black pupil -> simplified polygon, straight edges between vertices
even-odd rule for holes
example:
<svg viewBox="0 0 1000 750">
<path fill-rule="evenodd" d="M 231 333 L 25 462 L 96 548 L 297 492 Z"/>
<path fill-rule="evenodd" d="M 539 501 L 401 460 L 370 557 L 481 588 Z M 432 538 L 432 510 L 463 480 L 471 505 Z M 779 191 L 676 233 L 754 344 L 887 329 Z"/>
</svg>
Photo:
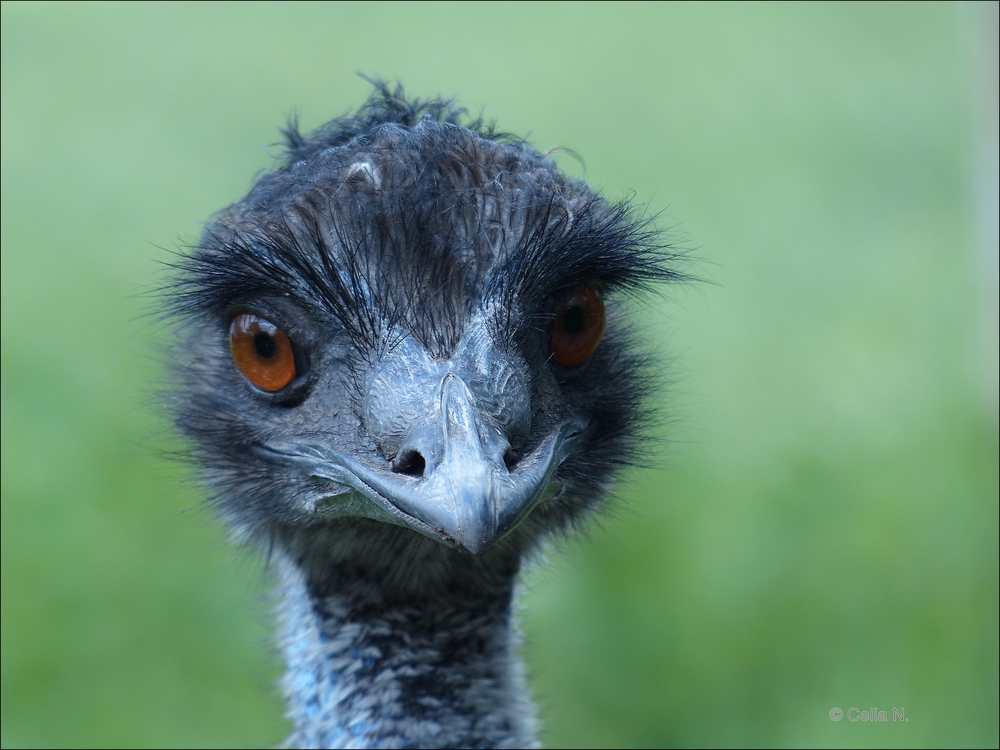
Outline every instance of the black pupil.
<svg viewBox="0 0 1000 750">
<path fill-rule="evenodd" d="M 573 335 L 580 333 L 585 328 L 586 319 L 586 315 L 582 307 L 576 306 L 571 306 L 566 309 L 563 318 L 563 327 L 566 333 Z"/>
<path fill-rule="evenodd" d="M 254 345 L 256 350 L 259 355 L 265 358 L 271 358 L 276 352 L 277 347 L 274 338 L 268 334 L 261 332 L 254 337 Z"/>
</svg>

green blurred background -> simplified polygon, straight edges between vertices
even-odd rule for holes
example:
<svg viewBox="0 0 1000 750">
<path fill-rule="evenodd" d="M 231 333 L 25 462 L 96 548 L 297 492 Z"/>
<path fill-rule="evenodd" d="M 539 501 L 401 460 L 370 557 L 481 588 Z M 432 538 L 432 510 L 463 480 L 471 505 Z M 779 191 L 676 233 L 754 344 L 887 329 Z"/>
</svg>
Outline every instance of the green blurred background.
<svg viewBox="0 0 1000 750">
<path fill-rule="evenodd" d="M 644 313 L 678 384 L 662 398 L 671 422 L 656 468 L 628 475 L 615 508 L 530 574 L 524 601 L 525 650 L 549 745 L 997 746 L 998 740 L 998 578 L 995 197 L 996 5 L 395 5 L 80 5 L 2 4 L 2 745 L 274 745 L 288 730 L 274 683 L 282 667 L 272 651 L 268 573 L 259 560 L 230 546 L 186 468 L 162 456 L 175 442 L 154 397 L 163 377 L 158 354 L 169 332 L 147 316 L 167 252 L 197 237 L 203 219 L 244 194 L 256 173 L 270 164 L 279 125 L 297 109 L 307 129 L 362 103 L 370 88 L 354 71 L 402 80 L 413 95 L 449 94 L 545 149 L 568 146 L 585 159 L 559 162 L 615 198 L 633 193 L 705 259 L 697 270 L 713 282 L 652 301 Z M 832 706 L 905 710 L 906 722 L 831 722 Z"/>
</svg>

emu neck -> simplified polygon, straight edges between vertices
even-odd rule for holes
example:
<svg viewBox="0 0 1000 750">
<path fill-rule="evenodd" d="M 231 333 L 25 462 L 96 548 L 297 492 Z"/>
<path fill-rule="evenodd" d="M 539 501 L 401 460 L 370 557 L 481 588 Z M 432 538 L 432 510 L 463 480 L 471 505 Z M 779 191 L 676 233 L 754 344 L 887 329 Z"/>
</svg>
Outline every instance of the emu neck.
<svg viewBox="0 0 1000 750">
<path fill-rule="evenodd" d="M 286 744 L 298 747 L 536 747 L 534 712 L 521 663 L 515 655 L 520 636 L 510 616 L 517 563 L 488 567 L 477 558 L 444 549 L 427 548 L 423 540 L 380 552 L 380 562 L 352 559 L 343 552 L 355 545 L 341 543 L 339 554 L 319 555 L 314 538 L 305 553 L 290 552 L 281 563 L 284 593 L 282 640 L 288 667 L 283 683 L 295 729 Z"/>
</svg>

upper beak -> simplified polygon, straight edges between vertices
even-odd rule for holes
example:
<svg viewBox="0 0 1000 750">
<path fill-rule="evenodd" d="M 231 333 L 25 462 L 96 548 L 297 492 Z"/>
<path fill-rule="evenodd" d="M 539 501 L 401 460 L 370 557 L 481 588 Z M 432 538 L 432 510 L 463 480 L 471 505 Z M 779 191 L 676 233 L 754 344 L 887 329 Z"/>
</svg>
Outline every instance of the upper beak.
<svg viewBox="0 0 1000 750">
<path fill-rule="evenodd" d="M 405 525 L 436 540 L 480 555 L 525 519 L 553 485 L 553 474 L 587 426 L 585 419 L 569 419 L 549 434 L 510 470 L 503 458 L 509 444 L 495 428 L 484 429 L 473 399 L 465 383 L 451 371 L 441 381 L 436 418 L 411 432 L 399 453 L 418 454 L 423 460 L 422 472 L 399 473 L 321 445 L 274 445 L 262 449 L 270 457 L 307 465 L 310 475 L 348 486 L 367 501 L 370 507 L 362 508 L 341 492 L 329 506 L 340 515 L 362 515 Z"/>
</svg>

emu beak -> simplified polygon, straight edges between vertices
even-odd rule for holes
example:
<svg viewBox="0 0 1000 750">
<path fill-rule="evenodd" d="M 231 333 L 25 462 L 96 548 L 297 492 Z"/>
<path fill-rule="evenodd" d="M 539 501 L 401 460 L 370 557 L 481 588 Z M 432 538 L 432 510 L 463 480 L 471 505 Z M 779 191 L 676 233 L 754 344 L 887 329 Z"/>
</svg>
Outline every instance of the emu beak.
<svg viewBox="0 0 1000 750">
<path fill-rule="evenodd" d="M 584 419 L 569 419 L 547 435 L 510 470 L 503 459 L 508 442 L 500 435 L 481 429 L 474 402 L 465 383 L 453 373 L 447 373 L 441 382 L 438 419 L 411 432 L 399 455 L 407 451 L 423 459 L 422 471 L 399 472 L 320 445 L 277 445 L 261 449 L 272 460 L 280 458 L 308 469 L 310 476 L 327 479 L 354 491 L 335 494 L 326 507 L 336 515 L 364 516 L 405 526 L 441 542 L 481 555 L 524 520 L 546 495 L 558 489 L 552 477 L 588 424 Z"/>
<path fill-rule="evenodd" d="M 401 454 L 419 456 L 422 466 L 417 477 L 403 485 L 387 483 L 381 475 L 366 472 L 366 479 L 401 510 L 439 532 L 443 536 L 474 553 L 481 553 L 513 526 L 510 511 L 520 509 L 527 500 L 524 491 L 512 481 L 502 456 L 507 446 L 506 440 L 495 434 L 483 438 L 478 425 L 471 395 L 461 379 L 449 372 L 442 380 L 440 391 L 440 417 L 437 424 L 412 431 Z"/>
</svg>

